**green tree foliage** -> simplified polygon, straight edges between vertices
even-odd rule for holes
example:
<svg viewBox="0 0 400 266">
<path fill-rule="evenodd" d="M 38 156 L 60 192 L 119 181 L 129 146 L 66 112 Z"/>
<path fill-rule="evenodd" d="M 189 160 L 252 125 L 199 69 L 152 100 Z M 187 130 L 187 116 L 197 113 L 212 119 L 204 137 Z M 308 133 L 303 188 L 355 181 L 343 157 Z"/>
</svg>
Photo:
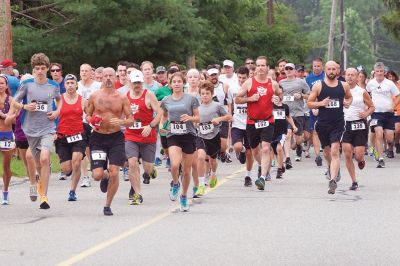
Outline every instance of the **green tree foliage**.
<svg viewBox="0 0 400 266">
<path fill-rule="evenodd" d="M 114 66 L 119 59 L 137 62 L 149 59 L 157 64 L 166 64 L 172 61 L 184 64 L 189 55 L 196 55 L 198 67 L 203 67 L 210 63 L 222 62 L 226 57 L 236 61 L 239 66 L 247 56 L 255 57 L 261 54 L 271 57 L 272 62 L 282 56 L 298 61 L 303 60 L 308 51 L 309 43 L 307 38 L 298 31 L 294 11 L 280 4 L 275 13 L 275 25 L 271 27 L 266 26 L 266 13 L 265 0 L 230 1 L 226 0 L 114 0 L 60 0 L 24 1 L 14 0 L 13 5 L 14 25 L 13 29 L 15 60 L 28 65 L 31 54 L 41 51 L 49 55 L 51 60 L 62 63 L 67 71 L 77 71 L 80 64 L 86 62 L 96 66 Z"/>
<path fill-rule="evenodd" d="M 390 12 L 382 17 L 382 21 L 386 28 L 392 33 L 393 33 L 396 38 L 400 39 L 400 1 L 396 0 L 384 0 L 385 5 L 389 8 Z"/>
</svg>

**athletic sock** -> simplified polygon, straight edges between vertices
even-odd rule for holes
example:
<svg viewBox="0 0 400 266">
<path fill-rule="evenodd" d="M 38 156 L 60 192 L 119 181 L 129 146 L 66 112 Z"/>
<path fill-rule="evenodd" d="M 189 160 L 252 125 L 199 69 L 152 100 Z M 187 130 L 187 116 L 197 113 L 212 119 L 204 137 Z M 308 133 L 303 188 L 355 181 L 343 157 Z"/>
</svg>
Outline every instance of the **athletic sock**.
<svg viewBox="0 0 400 266">
<path fill-rule="evenodd" d="M 204 177 L 199 177 L 199 185 L 201 186 L 205 186 L 205 177 L 203 176 Z"/>
<path fill-rule="evenodd" d="M 246 176 L 251 177 L 251 171 L 247 171 L 246 169 Z"/>
</svg>

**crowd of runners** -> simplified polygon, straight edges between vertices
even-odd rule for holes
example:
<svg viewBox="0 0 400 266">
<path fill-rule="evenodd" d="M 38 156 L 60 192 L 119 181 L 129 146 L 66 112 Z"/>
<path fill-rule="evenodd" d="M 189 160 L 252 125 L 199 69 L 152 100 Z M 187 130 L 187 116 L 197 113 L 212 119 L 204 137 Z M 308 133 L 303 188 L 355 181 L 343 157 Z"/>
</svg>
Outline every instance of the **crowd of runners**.
<svg viewBox="0 0 400 266">
<path fill-rule="evenodd" d="M 397 74 L 378 61 L 369 76 L 364 66 L 342 70 L 337 62 L 329 61 L 324 64 L 322 58 L 314 58 L 310 72 L 302 65 L 283 59 L 279 60 L 276 67 L 269 66 L 268 57 L 247 58 L 243 66 L 236 67 L 233 61 L 225 60 L 221 64 L 212 64 L 201 70 L 194 69 L 184 70 L 177 64 L 154 67 L 150 61 L 144 61 L 140 65 L 124 61 L 118 62 L 116 70 L 110 67 L 94 68 L 87 63 L 80 65 L 80 79 L 71 73 L 63 76 L 61 63 L 51 63 L 46 54 L 38 53 L 31 57 L 32 74 L 19 75 L 14 61 L 6 60 L 0 63 L 0 146 L 2 154 L 3 180 L 2 205 L 10 204 L 9 188 L 11 177 L 11 160 L 14 155 L 22 158 L 30 181 L 29 196 L 32 201 L 39 199 L 41 210 L 50 208 L 48 191 L 51 168 L 50 160 L 54 147 L 61 164 L 60 180 L 71 179 L 67 201 L 76 201 L 79 182 L 82 188 L 91 186 L 91 180 L 100 181 L 100 189 L 106 196 L 103 215 L 113 215 L 111 208 L 112 201 L 118 190 L 121 169 L 122 179 L 132 184 L 128 196 L 132 205 L 143 204 L 142 183 L 147 184 L 158 175 L 157 169 L 164 161 L 171 174 L 169 196 L 171 201 L 179 200 L 182 211 L 189 211 L 188 198 L 204 197 L 206 187 L 214 188 L 218 182 L 218 163 L 232 163 L 231 153 L 247 168 L 243 174 L 244 187 L 254 185 L 262 191 L 271 178 L 271 165 L 277 168 L 275 179 L 281 179 L 286 170 L 293 168 L 292 153 L 296 162 L 311 157 L 309 148 L 313 147 L 315 162 L 318 167 L 325 165 L 329 194 L 334 194 L 341 176 L 340 153 L 344 155 L 346 167 L 351 178 L 350 190 L 357 190 L 358 183 L 353 160 L 361 170 L 366 166 L 364 155 L 374 156 L 378 168 L 386 167 L 385 158 L 393 158 L 395 152 L 400 154 L 400 85 Z"/>
</svg>

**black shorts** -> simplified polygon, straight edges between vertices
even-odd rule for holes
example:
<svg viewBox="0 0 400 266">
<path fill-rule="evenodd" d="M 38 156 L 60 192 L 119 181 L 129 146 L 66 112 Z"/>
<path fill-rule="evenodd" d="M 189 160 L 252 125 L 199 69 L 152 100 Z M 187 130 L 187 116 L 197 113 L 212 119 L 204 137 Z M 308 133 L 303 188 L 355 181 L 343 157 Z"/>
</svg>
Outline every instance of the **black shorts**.
<svg viewBox="0 0 400 266">
<path fill-rule="evenodd" d="M 294 134 L 299 136 L 302 135 L 305 129 L 305 118 L 304 116 L 301 116 L 297 117 L 292 117 L 293 120 L 295 125 L 298 129 L 298 131 Z M 288 129 L 292 129 L 292 127 L 288 122 Z"/>
<path fill-rule="evenodd" d="M 339 142 L 341 141 L 343 133 L 345 130 L 344 125 L 345 127 L 344 121 L 341 121 L 337 123 L 327 124 L 323 124 L 319 122 L 316 122 L 315 127 L 315 129 L 317 133 L 321 143 L 321 147 L 324 148 L 327 146 L 331 146 L 332 143 Z"/>
<path fill-rule="evenodd" d="M 55 149 L 58 156 L 60 160 L 60 163 L 67 162 L 65 161 L 70 161 L 74 152 L 78 152 L 82 154 L 83 158 L 85 157 L 85 151 L 87 146 L 87 142 L 85 138 L 83 136 L 83 140 L 78 141 L 69 143 L 67 142 L 67 138 L 63 137 L 64 138 L 57 138 L 55 141 Z"/>
<path fill-rule="evenodd" d="M 262 141 L 266 142 L 271 143 L 273 139 L 274 129 L 274 124 L 269 124 L 267 127 L 256 129 L 254 124 L 247 124 L 246 127 L 246 133 L 251 149 L 254 149 L 258 147 Z"/>
<path fill-rule="evenodd" d="M 345 131 L 343 134 L 341 142 L 343 143 L 347 143 L 352 144 L 353 147 L 364 146 L 367 144 L 368 138 L 368 129 L 367 124 L 365 120 L 359 120 L 355 121 L 346 121 L 345 127 Z M 364 124 L 364 129 L 360 128 L 359 124 L 360 125 Z"/>
<path fill-rule="evenodd" d="M 167 138 L 167 142 L 168 148 L 172 146 L 176 146 L 181 148 L 183 153 L 188 154 L 193 154 L 196 150 L 196 138 L 194 135 L 190 134 L 186 134 L 182 135 L 172 135 L 168 137 Z"/>
<path fill-rule="evenodd" d="M 286 134 L 281 134 L 277 136 L 276 136 L 272 142 L 271 141 L 271 146 L 273 150 L 275 155 L 277 155 L 277 147 L 279 143 L 280 145 L 281 143 L 282 149 L 285 143 L 286 138 Z"/>
<path fill-rule="evenodd" d="M 27 140 L 23 141 L 17 141 L 19 140 L 15 141 L 16 145 L 17 148 L 22 149 L 27 149 L 29 148 L 29 144 Z"/>
<path fill-rule="evenodd" d="M 83 135 L 85 136 L 83 136 L 87 141 L 86 140 L 87 146 L 87 147 L 89 146 L 89 142 L 92 130 L 92 127 L 87 123 L 83 123 L 84 132 Z"/>
<path fill-rule="evenodd" d="M 310 122 L 311 124 L 310 120 L 310 116 L 305 115 L 304 118 L 304 131 L 308 132 L 309 134 L 311 131 L 311 127 Z"/>
<path fill-rule="evenodd" d="M 400 123 L 400 116 L 395 115 L 394 118 L 394 122 L 395 124 Z"/>
<path fill-rule="evenodd" d="M 379 112 L 374 112 L 371 116 L 370 124 L 371 126 L 371 130 L 375 128 L 376 127 L 382 127 L 383 129 L 390 130 L 394 130 L 395 128 L 395 118 L 394 113 L 388 112 L 381 113 Z M 375 124 L 374 121 L 376 121 L 376 125 L 373 124 Z"/>
<path fill-rule="evenodd" d="M 114 133 L 108 134 L 103 134 L 93 131 L 89 139 L 91 156 L 91 168 L 93 169 L 100 168 L 107 169 L 107 163 L 109 162 L 110 165 L 123 166 L 126 160 L 124 134 L 120 131 Z"/>
<path fill-rule="evenodd" d="M 221 121 L 219 136 L 220 134 L 220 138 L 228 138 L 229 132 L 229 122 L 225 121 L 223 121 L 222 123 Z"/>
<path fill-rule="evenodd" d="M 247 138 L 246 131 L 245 129 L 233 128 L 232 127 L 231 132 L 232 143 L 233 145 L 238 142 L 244 143 L 243 144 L 246 149 L 250 149 L 250 147 L 249 142 Z"/>
<path fill-rule="evenodd" d="M 167 138 L 166 136 L 160 136 L 161 145 L 163 149 L 168 149 Z"/>
<path fill-rule="evenodd" d="M 221 143 L 221 138 L 219 134 L 218 134 L 212 139 L 205 139 L 198 137 L 196 139 L 196 148 L 205 150 L 206 154 L 212 158 L 213 159 L 215 159 L 220 151 Z"/>
</svg>

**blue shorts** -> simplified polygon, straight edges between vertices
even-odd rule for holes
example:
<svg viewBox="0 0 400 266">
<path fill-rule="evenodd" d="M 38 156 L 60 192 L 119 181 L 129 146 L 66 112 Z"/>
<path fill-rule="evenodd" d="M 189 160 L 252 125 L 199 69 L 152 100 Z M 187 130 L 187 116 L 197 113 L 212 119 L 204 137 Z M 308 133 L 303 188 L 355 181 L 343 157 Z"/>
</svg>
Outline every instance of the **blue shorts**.
<svg viewBox="0 0 400 266">
<path fill-rule="evenodd" d="M 7 140 L 14 141 L 14 136 L 12 131 L 8 132 L 0 132 L 0 140 Z"/>
</svg>

